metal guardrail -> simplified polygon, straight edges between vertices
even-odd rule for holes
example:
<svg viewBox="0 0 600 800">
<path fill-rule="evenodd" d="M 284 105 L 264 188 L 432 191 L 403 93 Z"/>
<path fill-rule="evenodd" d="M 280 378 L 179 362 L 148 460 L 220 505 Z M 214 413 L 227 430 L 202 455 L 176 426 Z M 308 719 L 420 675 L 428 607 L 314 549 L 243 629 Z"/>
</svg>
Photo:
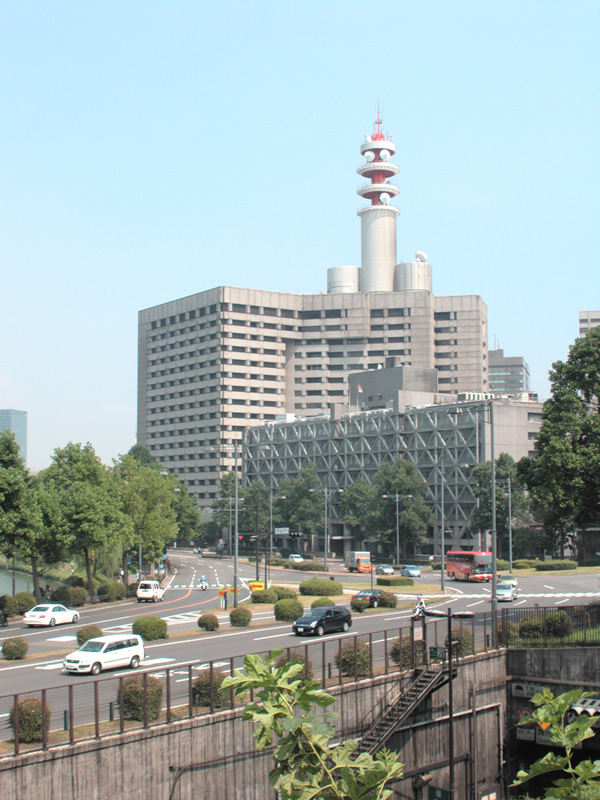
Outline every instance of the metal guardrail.
<svg viewBox="0 0 600 800">
<path fill-rule="evenodd" d="M 82 676 L 70 676 L 70 682 L 60 686 L 0 696 L 0 758 L 34 750 L 42 750 L 131 730 L 169 724 L 176 720 L 205 716 L 240 705 L 231 691 L 225 692 L 220 689 L 221 680 L 236 669 L 243 669 L 243 654 L 223 659 L 168 667 L 157 665 L 130 672 L 105 673 L 93 680 Z M 289 658 L 298 653 L 305 663 L 305 675 L 311 672 L 322 688 L 327 689 L 367 677 L 398 674 L 437 659 L 442 660 L 447 653 L 447 620 L 430 618 L 410 621 L 407 626 L 363 634 L 348 633 L 334 639 L 298 640 L 297 645 L 285 648 L 283 656 Z M 504 608 L 498 623 L 498 646 L 519 647 L 600 644 L 600 606 L 541 609 Z M 453 659 L 459 659 L 471 653 L 491 650 L 492 617 L 489 612 L 458 621 L 453 628 Z M 137 688 L 135 703 L 128 699 L 132 678 Z M 34 705 L 32 726 L 31 708 L 23 710 L 22 700 Z M 364 724 L 368 727 L 377 715 L 375 708 Z M 32 728 L 36 734 L 33 741 L 24 741 Z"/>
</svg>

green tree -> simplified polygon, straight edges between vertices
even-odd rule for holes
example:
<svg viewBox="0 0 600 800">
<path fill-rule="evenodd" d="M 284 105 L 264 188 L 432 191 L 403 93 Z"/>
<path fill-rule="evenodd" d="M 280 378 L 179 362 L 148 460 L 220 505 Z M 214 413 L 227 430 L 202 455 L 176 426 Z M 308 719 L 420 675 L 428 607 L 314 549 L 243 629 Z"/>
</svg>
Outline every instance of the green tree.
<svg viewBox="0 0 600 800">
<path fill-rule="evenodd" d="M 378 514 L 378 499 L 376 486 L 369 484 L 362 476 L 352 484 L 344 488 L 339 500 L 340 513 L 344 524 L 352 528 L 355 535 L 364 538 L 371 532 L 377 529 L 379 523 Z"/>
<path fill-rule="evenodd" d="M 150 466 L 158 470 L 162 470 L 162 465 L 156 461 L 148 449 L 140 444 L 135 444 L 130 449 L 127 454 L 133 458 L 143 466 Z"/>
<path fill-rule="evenodd" d="M 67 545 L 70 555 L 83 555 L 88 583 L 88 594 L 93 597 L 92 563 L 95 549 L 103 547 L 107 548 L 119 543 L 126 536 L 130 535 L 130 521 L 121 509 L 120 497 L 115 495 L 115 484 L 111 469 L 102 464 L 90 443 L 84 446 L 69 442 L 65 448 L 57 448 L 54 452 L 51 465 L 40 474 L 40 480 L 54 500 L 51 509 L 52 516 L 49 520 L 51 532 Z"/>
<path fill-rule="evenodd" d="M 255 723 L 254 739 L 262 752 L 276 740 L 273 756 L 275 766 L 270 773 L 270 781 L 283 800 L 383 800 L 393 793 L 386 787 L 390 781 L 401 779 L 403 767 L 397 760 L 396 754 L 382 749 L 375 758 L 364 752 L 355 758 L 357 742 L 351 739 L 332 747 L 330 741 L 336 731 L 330 722 L 338 715 L 327 713 L 320 717 L 313 713 L 312 707 L 324 708 L 332 704 L 335 698 L 320 689 L 317 682 L 303 679 L 304 664 L 291 661 L 276 666 L 276 660 L 284 652 L 278 649 L 264 659 L 256 655 L 245 656 L 243 670 L 237 670 L 223 681 L 222 690 L 233 687 L 235 693 L 243 698 L 251 692 L 256 699 L 246 705 L 243 717 Z"/>
<path fill-rule="evenodd" d="M 303 467 L 298 477 L 284 479 L 279 486 L 277 500 L 274 499 L 274 515 L 277 525 L 287 526 L 294 531 L 301 531 L 308 536 L 324 530 L 324 496 L 320 487 L 315 465 L 311 463 Z"/>
<path fill-rule="evenodd" d="M 425 504 L 426 485 L 415 466 L 401 458 L 397 458 L 394 462 L 383 462 L 375 477 L 374 484 L 376 490 L 377 528 L 380 538 L 385 541 L 395 541 L 396 531 L 396 494 L 400 497 L 398 508 L 398 525 L 401 550 L 404 555 L 417 551 L 425 543 L 428 529 L 434 525 L 433 511 Z"/>
<path fill-rule="evenodd" d="M 530 529 L 536 524 L 531 512 L 529 498 L 525 489 L 525 485 L 514 459 L 508 453 L 502 453 L 496 460 L 496 525 L 499 554 L 508 554 L 509 540 L 508 500 L 509 496 L 508 483 L 510 479 L 511 507 L 511 515 L 513 534 L 513 542 L 517 540 L 519 531 Z M 472 474 L 476 481 L 474 492 L 478 500 L 478 504 L 469 521 L 471 531 L 489 531 L 492 525 L 491 482 L 491 462 L 481 462 L 473 470 Z"/>
<path fill-rule="evenodd" d="M 113 473 L 114 496 L 119 498 L 121 510 L 128 523 L 121 536 L 123 544 L 123 567 L 126 583 L 128 574 L 127 565 L 127 552 L 141 546 L 143 554 L 148 561 L 156 561 L 160 559 L 167 543 L 176 539 L 178 530 L 175 511 L 177 489 L 181 492 L 178 480 L 173 476 L 163 475 L 151 466 L 144 466 L 130 455 L 124 455 L 115 465 Z"/>
<path fill-rule="evenodd" d="M 598 523 L 600 519 L 600 328 L 589 330 L 585 337 L 577 339 L 570 349 L 567 362 L 557 361 L 550 372 L 552 397 L 544 404 L 541 429 L 535 446 L 536 457 L 528 463 L 520 464 L 520 468 L 546 528 L 556 531 L 561 542 L 573 523 L 582 527 Z"/>
<path fill-rule="evenodd" d="M 14 435 L 11 431 L 5 430 L 0 435 L 0 550 L 9 557 L 13 557 L 18 551 L 21 556 L 29 559 L 31 563 L 36 600 L 40 599 L 38 563 L 44 530 L 41 510 L 35 483 L 31 480 L 20 454 Z"/>
<path fill-rule="evenodd" d="M 546 789 L 545 797 L 566 800 L 583 800 L 586 787 L 597 786 L 600 779 L 600 761 L 583 760 L 574 765 L 573 751 L 579 744 L 595 735 L 592 729 L 597 719 L 583 714 L 578 716 L 571 722 L 567 722 L 567 714 L 572 705 L 582 699 L 594 696 L 594 693 L 573 690 L 555 697 L 550 690 L 544 688 L 543 693 L 535 694 L 530 701 L 537 707 L 532 716 L 520 720 L 519 725 L 537 723 L 549 734 L 554 744 L 564 750 L 564 755 L 560 756 L 553 752 L 548 753 L 533 764 L 528 771 L 520 770 L 512 786 L 519 786 L 531 779 L 554 772 L 560 772 L 567 776 L 553 781 L 554 786 Z"/>
</svg>

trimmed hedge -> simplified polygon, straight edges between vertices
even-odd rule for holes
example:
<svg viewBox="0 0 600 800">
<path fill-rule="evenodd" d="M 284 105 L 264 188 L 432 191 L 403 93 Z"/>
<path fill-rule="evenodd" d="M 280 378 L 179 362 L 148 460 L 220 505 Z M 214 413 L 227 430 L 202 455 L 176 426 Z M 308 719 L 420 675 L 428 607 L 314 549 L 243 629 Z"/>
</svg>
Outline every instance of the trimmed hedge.
<svg viewBox="0 0 600 800">
<path fill-rule="evenodd" d="M 84 587 L 76 587 L 70 588 L 70 604 L 73 608 L 85 604 L 87 597 L 87 593 Z"/>
<path fill-rule="evenodd" d="M 289 652 L 289 657 L 287 652 L 282 653 L 275 662 L 275 667 L 281 667 L 288 663 L 301 663 L 304 667 L 304 671 L 298 675 L 306 680 L 313 680 L 314 676 L 314 669 L 312 661 L 310 657 L 306 658 L 304 651 L 295 649 Z"/>
<path fill-rule="evenodd" d="M 513 569 L 526 569 L 531 567 L 532 565 L 530 561 L 525 559 L 519 559 L 513 561 Z"/>
<path fill-rule="evenodd" d="M 315 577 L 301 582 L 299 586 L 300 594 L 304 595 L 333 596 L 343 595 L 344 591 L 343 583 L 335 581 L 327 580 Z"/>
<path fill-rule="evenodd" d="M 211 704 L 211 693 L 213 708 L 222 708 L 229 705 L 229 691 L 221 688 L 223 682 L 228 674 L 219 669 L 213 669 L 212 678 L 212 693 L 211 690 L 211 678 L 210 669 L 202 671 L 193 684 L 193 706 L 210 708 Z"/>
<path fill-rule="evenodd" d="M 42 704 L 41 699 L 34 697 L 29 697 L 19 701 L 17 706 L 18 716 L 18 736 L 19 742 L 27 743 L 34 742 L 40 742 L 43 740 L 42 715 Z M 50 726 L 51 708 L 46 703 L 46 733 L 48 733 Z M 10 722 L 14 732 L 14 706 L 10 711 Z"/>
<path fill-rule="evenodd" d="M 322 597 L 318 597 L 314 600 L 313 600 L 311 604 L 311 608 L 314 608 L 326 606 L 331 606 L 335 605 L 335 601 L 330 598 L 331 597 L 323 596 Z"/>
<path fill-rule="evenodd" d="M 119 581 L 106 581 L 99 584 L 96 591 L 97 598 L 101 602 L 114 602 L 123 598 L 125 594 L 125 586 Z"/>
<path fill-rule="evenodd" d="M 291 569 L 299 571 L 305 571 L 324 572 L 326 571 L 324 563 L 320 562 L 310 561 L 305 560 L 303 563 L 292 562 L 291 561 L 289 565 Z"/>
<path fill-rule="evenodd" d="M 571 633 L 571 624 L 566 611 L 561 610 L 556 612 L 552 612 L 545 615 L 544 620 L 544 633 L 548 636 L 561 638 Z"/>
<path fill-rule="evenodd" d="M 72 588 L 77 587 L 81 588 L 85 588 L 86 585 L 83 577 L 73 574 L 67 578 L 64 582 Z"/>
<path fill-rule="evenodd" d="M 23 659 L 28 650 L 28 642 L 22 637 L 14 637 L 3 640 L 2 644 L 2 649 L 3 657 L 8 660 L 18 660 Z"/>
<path fill-rule="evenodd" d="M 360 599 L 356 599 L 352 598 L 351 601 L 351 606 L 352 610 L 358 613 L 363 613 L 370 606 L 370 602 L 368 600 Z"/>
<path fill-rule="evenodd" d="M 411 663 L 411 639 L 410 635 L 406 635 L 401 638 L 395 639 L 390 650 L 390 657 L 397 666 L 408 667 Z M 419 664 L 423 661 L 424 649 L 424 644 L 422 640 L 416 640 L 414 644 L 415 663 Z"/>
<path fill-rule="evenodd" d="M 502 559 L 498 558 L 500 559 L 497 559 L 497 570 L 499 571 L 503 571 L 508 570 L 510 565 L 508 560 Z"/>
<path fill-rule="evenodd" d="M 82 627 L 78 630 L 77 635 L 77 640 L 80 647 L 86 642 L 90 639 L 99 637 L 103 636 L 103 632 L 99 626 L 91 624 Z"/>
<path fill-rule="evenodd" d="M 132 632 L 141 636 L 144 641 L 152 641 L 158 639 L 167 639 L 168 637 L 166 621 L 159 617 L 150 615 L 137 618 L 133 624 L 132 628 Z"/>
<path fill-rule="evenodd" d="M 378 576 L 377 579 L 377 586 L 385 586 L 389 587 L 394 586 L 410 586 L 414 585 L 414 579 L 409 577 L 401 576 L 394 577 L 388 576 Z"/>
<path fill-rule="evenodd" d="M 386 608 L 397 608 L 398 599 L 396 595 L 390 592 L 382 592 L 379 596 L 378 601 L 379 607 Z"/>
<path fill-rule="evenodd" d="M 68 586 L 60 585 L 52 590 L 51 595 L 51 603 L 59 603 L 68 607 L 70 606 L 71 602 L 71 590 Z"/>
<path fill-rule="evenodd" d="M 275 604 L 278 600 L 277 593 L 271 590 L 265 589 L 267 590 L 258 590 L 252 591 L 251 596 L 251 602 L 254 604 Z"/>
<path fill-rule="evenodd" d="M 346 641 L 339 650 L 335 654 L 334 659 L 337 667 L 340 671 L 342 675 L 351 676 L 367 676 L 370 672 L 370 663 L 369 646 L 362 640 Z M 356 643 L 356 654 L 355 651 L 355 641 Z"/>
<path fill-rule="evenodd" d="M 160 716 L 163 687 L 160 679 L 153 676 L 140 674 L 125 679 L 123 685 L 123 719 L 128 720 L 144 721 L 144 676 L 147 681 L 146 703 L 147 709 L 147 719 L 151 721 L 156 719 Z"/>
<path fill-rule="evenodd" d="M 4 609 L 7 616 L 9 617 L 23 614 L 28 611 L 36 605 L 36 600 L 34 594 L 27 592 L 17 592 L 14 596 L 8 595 L 4 595 Z M 42 602 L 46 602 L 44 597 Z"/>
<path fill-rule="evenodd" d="M 207 631 L 214 631 L 218 630 L 219 626 L 219 620 L 215 614 L 208 613 L 204 613 L 197 619 L 197 624 L 200 629 Z"/>
<path fill-rule="evenodd" d="M 535 569 L 538 571 L 559 571 L 576 569 L 578 565 L 577 562 L 566 559 L 561 560 L 543 561 L 535 564 Z"/>
<path fill-rule="evenodd" d="M 272 586 L 270 590 L 274 592 L 277 596 L 277 600 L 288 599 L 297 599 L 297 593 L 295 590 L 288 587 L 278 586 Z"/>
<path fill-rule="evenodd" d="M 293 622 L 301 616 L 304 611 L 304 607 L 298 600 L 294 599 L 285 598 L 275 602 L 274 611 L 275 619 L 279 621 Z"/>
<path fill-rule="evenodd" d="M 230 613 L 230 624 L 234 627 L 249 627 L 252 617 L 252 612 L 248 609 L 244 607 L 239 607 L 233 609 Z"/>
</svg>

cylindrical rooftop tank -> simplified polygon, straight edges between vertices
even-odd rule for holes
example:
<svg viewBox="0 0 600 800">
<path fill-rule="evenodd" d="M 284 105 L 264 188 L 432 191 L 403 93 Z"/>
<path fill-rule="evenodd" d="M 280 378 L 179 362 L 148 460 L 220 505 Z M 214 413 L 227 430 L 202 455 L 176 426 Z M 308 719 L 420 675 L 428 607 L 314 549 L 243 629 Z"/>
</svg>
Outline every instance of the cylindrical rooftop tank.
<svg viewBox="0 0 600 800">
<path fill-rule="evenodd" d="M 393 291 L 394 285 L 394 272 L 396 264 L 396 220 L 399 210 L 391 206 L 377 205 L 359 209 L 358 214 L 361 218 L 361 261 L 360 290 L 364 292 L 385 291 Z"/>
<path fill-rule="evenodd" d="M 422 290 L 432 292 L 432 268 L 430 263 L 423 260 L 418 260 L 411 262 L 400 262 L 395 269 L 394 291 L 411 291 Z"/>
<path fill-rule="evenodd" d="M 327 292 L 332 294 L 343 293 L 357 293 L 359 290 L 359 268 L 355 266 L 346 265 L 348 266 L 338 266 L 327 269 Z"/>
</svg>

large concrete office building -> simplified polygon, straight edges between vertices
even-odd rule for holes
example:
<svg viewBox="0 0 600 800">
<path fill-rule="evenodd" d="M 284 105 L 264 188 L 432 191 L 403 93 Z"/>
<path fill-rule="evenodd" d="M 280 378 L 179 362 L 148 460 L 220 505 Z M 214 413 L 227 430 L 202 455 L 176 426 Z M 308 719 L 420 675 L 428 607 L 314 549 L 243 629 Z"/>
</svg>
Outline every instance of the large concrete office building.
<svg viewBox="0 0 600 800">
<path fill-rule="evenodd" d="M 235 449 L 247 427 L 273 421 L 284 412 L 306 417 L 323 414 L 336 404 L 349 409 L 348 377 L 351 373 L 380 367 L 389 356 L 408 367 L 435 369 L 438 393 L 487 392 L 487 307 L 476 295 L 437 297 L 432 292 L 432 269 L 424 253 L 419 252 L 411 262 L 396 261 L 396 219 L 399 211 L 389 203 L 399 190 L 389 181 L 399 170 L 390 160 L 396 145 L 382 133 L 379 120 L 376 132 L 367 137 L 360 150 L 365 162 L 357 171 L 369 181 L 357 192 L 370 203 L 358 212 L 361 220 L 361 266 L 336 266 L 327 271 L 327 292 L 301 295 L 221 286 L 139 312 L 138 361 L 138 440 L 166 467 L 176 472 L 202 506 L 210 505 L 217 493 L 221 474 L 235 466 Z"/>
<path fill-rule="evenodd" d="M 521 356 L 505 356 L 503 349 L 489 350 L 488 371 L 489 391 L 495 395 L 512 395 L 530 391 L 530 374 L 528 365 Z"/>
<path fill-rule="evenodd" d="M 600 311 L 579 311 L 579 336 L 582 337 L 586 335 L 589 330 L 596 328 L 600 326 Z"/>
</svg>

